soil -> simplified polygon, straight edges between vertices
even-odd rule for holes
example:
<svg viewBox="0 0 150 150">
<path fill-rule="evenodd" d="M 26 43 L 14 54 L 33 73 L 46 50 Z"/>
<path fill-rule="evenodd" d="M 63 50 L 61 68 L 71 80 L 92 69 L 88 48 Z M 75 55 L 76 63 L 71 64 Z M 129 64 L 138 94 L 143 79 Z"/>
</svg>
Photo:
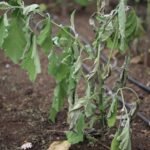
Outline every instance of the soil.
<svg viewBox="0 0 150 150">
<path fill-rule="evenodd" d="M 48 119 L 48 114 L 52 100 L 54 87 L 55 87 L 55 82 L 52 77 L 49 76 L 47 72 L 47 65 L 48 61 L 42 52 L 40 53 L 42 65 L 42 72 L 33 84 L 29 79 L 25 71 L 21 70 L 19 66 L 14 64 L 6 57 L 4 55 L 3 51 L 0 51 L 0 150 L 19 150 L 22 144 L 26 142 L 30 142 L 33 144 L 33 148 L 30 150 L 46 150 L 53 141 L 62 140 L 66 139 L 64 132 L 68 127 L 66 120 L 67 115 L 66 112 L 67 112 L 66 108 L 59 113 L 57 118 L 56 123 L 51 123 Z M 132 140 L 133 150 L 150 150 L 150 129 L 143 121 L 136 117 L 132 124 L 133 133 Z M 150 67 L 145 67 L 143 63 L 139 64 L 130 64 L 129 74 L 136 78 L 137 80 L 146 85 L 150 86 Z M 107 147 L 110 147 L 110 143 L 111 137 L 105 138 L 107 139 L 102 138 L 101 142 L 91 143 L 87 141 L 73 146 L 72 145 L 71 150 L 92 150 L 107 150 Z M 76 18 L 76 23 L 78 27 L 78 31 L 85 37 L 90 41 L 93 37 L 93 33 L 90 29 L 88 25 L 88 16 L 90 15 L 88 12 L 84 13 L 80 12 Z M 132 84 L 128 82 L 128 86 L 131 87 L 138 93 L 142 100 L 140 105 L 139 112 L 140 112 L 149 119 L 150 113 L 150 94 L 143 91 Z M 128 100 L 132 98 L 132 96 L 130 93 L 124 98 Z M 120 62 L 124 59 L 120 56 Z"/>
</svg>

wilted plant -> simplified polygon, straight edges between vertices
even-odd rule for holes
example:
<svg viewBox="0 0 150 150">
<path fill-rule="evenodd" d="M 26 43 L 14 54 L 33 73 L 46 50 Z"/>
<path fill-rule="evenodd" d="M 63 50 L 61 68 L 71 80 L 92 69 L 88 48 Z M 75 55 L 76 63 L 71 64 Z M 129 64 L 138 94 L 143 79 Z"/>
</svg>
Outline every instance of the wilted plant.
<svg viewBox="0 0 150 150">
<path fill-rule="evenodd" d="M 0 46 L 4 51 L 4 52 L 13 62 L 18 64 L 28 72 L 30 80 L 34 81 L 37 75 L 41 70 L 37 46 L 38 45 L 43 49 L 48 57 L 49 62 L 48 69 L 49 74 L 55 78 L 56 84 L 54 92 L 53 102 L 50 111 L 49 119 L 54 122 L 58 112 L 62 109 L 67 98 L 68 106 L 68 119 L 69 129 L 67 133 L 66 133 L 68 141 L 73 144 L 83 141 L 85 136 L 89 137 L 92 136 L 89 131 L 94 128 L 95 123 L 98 123 L 101 131 L 105 129 L 106 133 L 108 129 L 113 127 L 117 124 L 118 128 L 111 145 L 111 150 L 131 150 L 131 121 L 136 111 L 138 103 L 138 96 L 134 109 L 128 110 L 126 109 L 123 91 L 128 89 L 136 95 L 132 89 L 125 87 L 127 75 L 127 68 L 130 57 L 128 47 L 129 43 L 139 34 L 141 27 L 138 19 L 134 10 L 126 5 L 126 1 L 121 0 L 115 9 L 108 14 L 105 14 L 105 1 L 97 0 L 97 10 L 90 19 L 90 24 L 93 28 L 95 32 L 95 37 L 91 44 L 84 44 L 76 31 L 74 23 L 74 18 L 75 12 L 72 13 L 71 18 L 71 25 L 67 26 L 59 25 L 52 19 L 50 15 L 40 12 L 38 4 L 36 4 L 25 6 L 22 0 L 9 0 L 9 2 L 0 2 L 0 9 L 3 10 L 3 14 L 0 18 Z M 114 50 L 117 50 L 121 53 L 126 53 L 127 56 L 121 72 L 120 77 L 116 83 L 111 95 L 106 95 L 106 86 L 105 82 L 110 75 L 112 70 L 111 63 L 112 54 Z M 39 23 L 42 24 L 42 28 L 38 34 L 31 28 L 30 23 L 36 13 L 44 19 Z M 83 96 L 79 97 L 77 90 L 77 88 L 82 78 L 86 88 Z M 105 48 L 110 48 L 108 60 L 106 64 L 101 61 L 100 57 Z M 89 73 L 85 72 L 84 63 L 85 59 L 94 62 Z M 121 116 L 118 122 L 117 117 L 119 109 L 118 104 L 118 96 L 121 96 L 122 100 Z M 58 28 L 58 32 L 52 35 L 52 28 L 54 27 Z M 83 59 L 82 53 L 86 53 L 88 57 Z M 60 52 L 57 51 L 59 48 Z"/>
</svg>

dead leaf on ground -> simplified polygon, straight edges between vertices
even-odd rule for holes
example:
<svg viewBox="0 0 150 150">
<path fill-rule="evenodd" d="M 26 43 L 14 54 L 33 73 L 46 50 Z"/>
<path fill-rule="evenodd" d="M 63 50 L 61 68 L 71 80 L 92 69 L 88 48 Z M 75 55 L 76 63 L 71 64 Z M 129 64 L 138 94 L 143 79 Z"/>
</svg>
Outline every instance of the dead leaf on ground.
<svg viewBox="0 0 150 150">
<path fill-rule="evenodd" d="M 137 64 L 142 62 L 142 57 L 143 56 L 139 55 L 137 56 L 136 56 L 131 59 L 131 63 L 133 64 Z"/>
<path fill-rule="evenodd" d="M 50 146 L 48 149 L 49 150 L 69 150 L 69 149 L 71 146 L 71 144 L 67 141 L 54 141 Z"/>
</svg>

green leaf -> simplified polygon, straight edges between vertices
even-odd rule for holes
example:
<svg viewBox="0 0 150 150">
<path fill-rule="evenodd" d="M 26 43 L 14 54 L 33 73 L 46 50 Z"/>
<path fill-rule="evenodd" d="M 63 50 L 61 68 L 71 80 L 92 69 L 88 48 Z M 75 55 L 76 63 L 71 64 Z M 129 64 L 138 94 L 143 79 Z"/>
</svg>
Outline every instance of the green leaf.
<svg viewBox="0 0 150 150">
<path fill-rule="evenodd" d="M 6 2 L 2 1 L 1 3 L 0 1 L 0 10 L 6 10 L 11 8 L 13 6 L 10 5 Z"/>
<path fill-rule="evenodd" d="M 119 149 L 120 141 L 118 140 L 117 139 L 120 133 L 120 131 L 117 131 L 113 140 L 111 144 L 111 150 L 121 150 Z"/>
<path fill-rule="evenodd" d="M 84 115 L 81 113 L 76 123 L 76 129 L 77 133 L 82 133 L 82 135 L 85 127 L 85 124 Z"/>
<path fill-rule="evenodd" d="M 51 107 L 53 108 L 50 108 L 49 115 L 48 119 L 54 123 L 56 118 L 57 113 L 58 113 L 55 108 Z"/>
<path fill-rule="evenodd" d="M 103 30 L 102 28 L 100 32 L 101 32 L 101 37 L 102 41 L 106 41 L 112 34 L 114 30 L 113 27 L 112 22 L 110 22 L 106 27 L 104 31 Z"/>
<path fill-rule="evenodd" d="M 60 82 L 61 81 L 67 77 L 70 71 L 69 64 L 63 62 L 60 57 L 53 53 L 52 55 L 52 52 L 49 58 L 49 65 L 48 70 L 50 74 L 54 77 L 56 81 Z M 66 56 L 67 57 L 66 59 L 70 58 L 67 56 Z"/>
<path fill-rule="evenodd" d="M 130 127 L 130 123 L 129 118 L 126 123 L 124 128 L 123 129 L 121 133 L 117 138 L 119 141 L 120 139 L 120 145 L 119 146 L 120 150 L 131 150 L 131 138 Z"/>
<path fill-rule="evenodd" d="M 128 17 L 127 15 L 126 28 L 126 38 L 128 42 L 129 42 L 135 38 L 136 37 L 140 36 L 141 34 L 141 32 L 142 34 L 144 30 L 143 29 L 140 21 L 136 14 L 136 13 L 132 8 L 129 12 Z"/>
<path fill-rule="evenodd" d="M 59 85 L 58 83 L 54 91 L 54 95 L 52 104 L 52 108 L 50 110 L 49 119 L 53 122 L 55 122 L 55 119 L 58 112 L 60 111 L 64 104 L 64 100 L 67 94 L 67 83 L 65 81 L 61 81 L 60 83 L 59 81 Z"/>
<path fill-rule="evenodd" d="M 26 17 L 29 13 L 34 12 L 38 9 L 36 8 L 39 8 L 39 5 L 37 4 L 33 4 L 28 6 L 27 6 L 23 8 L 23 13 Z"/>
<path fill-rule="evenodd" d="M 40 46 L 44 49 L 47 54 L 49 54 L 50 51 L 52 47 L 53 44 L 52 41 L 51 33 L 52 35 L 51 31 L 52 33 L 52 27 L 50 17 L 49 15 L 45 20 L 44 22 L 44 26 L 40 33 L 38 37 L 38 40 L 37 41 Z"/>
<path fill-rule="evenodd" d="M 113 127 L 114 126 L 116 121 L 117 111 L 118 102 L 116 98 L 116 96 L 113 100 L 110 108 L 107 116 L 107 122 L 109 127 Z"/>
<path fill-rule="evenodd" d="M 74 139 L 70 139 L 70 137 L 68 139 L 71 143 L 71 140 L 76 141 L 75 143 L 79 142 L 83 140 L 84 130 L 86 126 L 84 116 L 82 112 L 78 110 L 77 111 L 69 112 L 68 121 L 70 125 L 70 129 L 74 130 L 73 131 L 73 132 L 71 131 L 72 134 L 70 135 L 74 134 L 72 135 L 76 137 L 71 137 L 72 138 L 76 138 Z M 76 139 L 78 136 L 83 138 L 82 139 L 82 140 L 79 138 L 80 139 Z"/>
<path fill-rule="evenodd" d="M 119 40 L 117 39 L 118 40 L 114 40 L 114 37 L 111 37 L 107 39 L 107 47 L 111 49 L 117 49 L 118 51 L 119 47 Z"/>
<path fill-rule="evenodd" d="M 80 98 L 74 105 L 70 111 L 71 113 L 71 111 L 75 111 L 81 108 L 85 105 L 86 99 L 84 98 Z"/>
<path fill-rule="evenodd" d="M 14 6 L 24 6 L 24 1 L 22 0 L 9 0 L 9 4 L 13 5 Z"/>
<path fill-rule="evenodd" d="M 8 24 L 6 14 L 2 17 L 0 17 L 0 48 L 2 48 L 2 46 L 6 37 L 8 36 L 8 31 L 7 27 L 8 29 Z"/>
<path fill-rule="evenodd" d="M 26 46 L 27 43 L 24 31 L 23 30 L 24 26 L 24 22 L 21 18 L 21 16 L 17 16 L 16 14 L 14 15 L 13 15 L 9 23 L 10 23 L 9 27 L 8 28 L 8 35 L 4 41 L 3 45 L 3 49 L 4 49 L 7 56 L 11 58 L 14 63 L 18 63 L 18 62 L 21 58 L 24 52 L 24 50 Z"/>
<path fill-rule="evenodd" d="M 111 150 L 131 150 L 131 137 L 130 124 L 130 120 L 129 118 L 126 122 L 125 126 L 120 128 L 119 129 L 116 133 L 111 145 Z"/>
<path fill-rule="evenodd" d="M 81 57 L 80 55 L 77 59 L 77 60 L 74 64 L 74 69 L 73 74 L 76 75 L 80 70 L 82 66 L 81 61 Z"/>
<path fill-rule="evenodd" d="M 119 29 L 121 37 L 121 41 L 119 42 L 121 42 L 120 46 L 120 50 L 123 51 L 125 50 L 125 32 L 126 18 L 126 14 L 125 10 L 126 12 L 125 7 L 125 0 L 120 0 L 118 11 L 118 15 Z"/>
<path fill-rule="evenodd" d="M 21 66 L 23 69 L 27 70 L 27 71 L 29 75 L 30 80 L 34 81 L 36 78 L 37 74 L 41 72 L 40 62 L 39 57 L 37 52 L 36 41 L 36 36 L 32 36 L 30 49 L 26 53 L 22 61 Z"/>
<path fill-rule="evenodd" d="M 75 2 L 83 6 L 86 6 L 88 4 L 89 0 L 75 0 Z"/>
<path fill-rule="evenodd" d="M 71 144 L 75 144 L 83 141 L 84 137 L 83 133 L 77 133 L 73 131 L 70 131 L 66 133 L 67 138 L 68 140 Z"/>
<path fill-rule="evenodd" d="M 73 41 L 71 36 L 72 32 L 71 34 L 71 28 L 67 26 L 64 26 L 60 25 L 61 27 L 59 31 L 57 36 L 58 40 L 58 44 L 59 42 L 58 46 L 61 48 L 68 49 L 72 47 L 72 45 Z"/>
</svg>

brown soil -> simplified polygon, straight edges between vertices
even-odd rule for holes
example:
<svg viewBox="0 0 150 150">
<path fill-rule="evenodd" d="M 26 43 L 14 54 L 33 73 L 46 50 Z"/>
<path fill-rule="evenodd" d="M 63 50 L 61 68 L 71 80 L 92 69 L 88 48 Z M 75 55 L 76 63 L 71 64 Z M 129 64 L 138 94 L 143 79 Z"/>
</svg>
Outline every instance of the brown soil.
<svg viewBox="0 0 150 150">
<path fill-rule="evenodd" d="M 47 73 L 47 58 L 41 52 L 42 72 L 34 83 L 30 82 L 27 75 L 26 75 L 25 71 L 21 70 L 19 66 L 12 63 L 9 59 L 5 57 L 2 51 L 0 51 L 0 150 L 19 150 L 21 145 L 25 142 L 30 142 L 33 144 L 33 148 L 30 150 L 46 150 L 53 141 L 57 140 L 66 139 L 63 131 L 67 130 L 66 115 L 66 109 L 59 113 L 55 124 L 48 121 L 48 114 L 53 95 L 53 90 L 55 86 L 55 82 Z M 133 150 L 150 150 L 150 132 L 149 127 L 146 126 L 143 121 L 136 117 L 133 123 L 133 137 L 132 135 Z M 130 67 L 130 74 L 141 82 L 146 85 L 150 80 L 150 68 L 145 68 L 143 64 L 139 64 L 133 65 L 133 63 Z M 101 139 L 105 141 L 94 143 L 86 142 L 76 145 L 72 146 L 71 150 L 92 150 L 107 150 L 110 145 L 110 138 L 106 139 Z M 88 25 L 88 16 L 90 15 L 80 13 L 76 22 L 78 29 L 84 37 L 89 40 L 94 36 Z M 148 118 L 150 115 L 150 108 L 149 110 L 150 102 L 150 95 L 131 84 L 128 85 L 134 89 L 135 89 L 142 98 L 139 111 Z M 132 97 L 129 93 L 125 99 L 129 99 Z"/>
</svg>

